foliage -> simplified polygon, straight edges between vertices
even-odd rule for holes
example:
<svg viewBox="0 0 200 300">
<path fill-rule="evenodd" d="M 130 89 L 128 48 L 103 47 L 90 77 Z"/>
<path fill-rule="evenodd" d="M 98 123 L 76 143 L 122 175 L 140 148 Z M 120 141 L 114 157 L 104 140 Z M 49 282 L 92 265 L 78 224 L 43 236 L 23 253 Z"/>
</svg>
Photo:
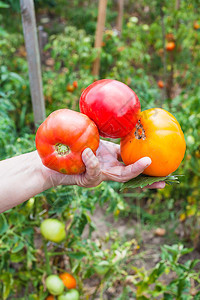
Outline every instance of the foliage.
<svg viewBox="0 0 200 300">
<path fill-rule="evenodd" d="M 115 183 L 104 183 L 93 189 L 60 186 L 49 190 L 0 215 L 0 293 L 3 299 L 45 299 L 48 293 L 44 283 L 49 271 L 54 274 L 67 271 L 75 275 L 78 289 L 82 297 L 108 297 L 119 300 L 134 299 L 195 299 L 199 299 L 199 261 L 187 258 L 191 250 L 182 246 L 187 243 L 192 247 L 199 247 L 200 207 L 199 203 L 200 151 L 199 131 L 200 125 L 199 51 L 200 33 L 193 25 L 194 21 L 198 21 L 199 11 L 198 0 L 182 1 L 179 10 L 175 9 L 175 1 L 163 1 L 163 7 L 160 11 L 160 1 L 143 0 L 139 3 L 133 0 L 126 2 L 122 34 L 121 38 L 115 29 L 116 7 L 113 1 L 108 1 L 107 20 L 101 52 L 101 63 L 100 78 L 110 78 L 119 80 L 130 86 L 138 94 L 143 110 L 153 107 L 161 107 L 172 112 L 180 123 L 186 138 L 187 148 L 186 156 L 177 173 L 181 178 L 181 184 L 167 187 L 161 191 L 127 190 L 120 191 L 121 184 Z M 55 109 L 67 107 L 79 111 L 78 102 L 82 90 L 95 80 L 91 73 L 93 63 L 98 53 L 93 49 L 97 12 L 97 1 L 89 1 L 78 0 L 69 2 L 48 0 L 42 1 L 37 0 L 36 5 L 37 19 L 39 25 L 41 15 L 49 18 L 48 24 L 42 24 L 50 36 L 44 50 L 43 81 L 47 115 Z M 0 153 L 2 159 L 34 150 L 35 132 L 33 128 L 33 118 L 29 88 L 28 70 L 19 11 L 19 1 L 0 1 L 0 88 Z M 92 218 L 98 206 L 102 207 L 107 215 L 111 216 L 128 224 L 128 220 L 136 219 L 135 233 L 130 237 L 120 235 L 112 223 L 109 232 L 102 232 L 102 237 L 94 238 L 96 228 Z M 156 264 L 149 270 L 147 266 L 141 268 L 142 260 L 146 257 L 145 246 L 149 247 L 142 235 L 142 229 L 149 230 L 147 235 L 157 226 L 164 226 L 167 232 L 161 252 Z M 65 223 L 67 236 L 61 244 L 43 240 L 39 229 L 42 221 L 47 218 L 56 218 Z M 171 54 L 165 51 L 166 34 L 173 34 L 176 45 L 175 51 Z M 158 89 L 156 81 L 161 78 L 164 83 L 164 89 Z M 72 85 L 75 80 L 79 86 L 70 91 L 67 85 Z M 95 281 L 95 288 L 88 288 L 87 282 L 91 285 Z M 112 289 L 117 289 L 117 294 Z"/>
</svg>

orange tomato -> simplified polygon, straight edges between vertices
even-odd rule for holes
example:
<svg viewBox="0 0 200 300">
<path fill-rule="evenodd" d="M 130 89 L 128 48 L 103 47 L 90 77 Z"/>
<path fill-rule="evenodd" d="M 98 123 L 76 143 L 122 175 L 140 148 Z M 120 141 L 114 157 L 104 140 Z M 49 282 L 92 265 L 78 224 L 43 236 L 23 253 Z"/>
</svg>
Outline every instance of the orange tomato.
<svg viewBox="0 0 200 300">
<path fill-rule="evenodd" d="M 169 51 L 173 51 L 175 47 L 176 46 L 174 42 L 168 42 L 166 45 L 166 50 Z"/>
<path fill-rule="evenodd" d="M 135 128 L 125 137 L 121 139 L 121 155 L 123 162 L 127 165 L 134 163 L 141 158 L 146 156 L 150 157 L 152 161 L 151 165 L 144 170 L 143 174 L 154 176 L 166 176 L 175 171 L 179 166 L 185 154 L 186 145 L 183 133 L 178 122 L 172 114 L 160 108 L 154 108 L 141 112 L 140 119 Z"/>
<path fill-rule="evenodd" d="M 76 288 L 76 279 L 70 274 L 66 272 L 59 275 L 59 276 L 63 282 L 65 286 L 69 289 L 73 289 Z"/>
<path fill-rule="evenodd" d="M 196 20 L 193 25 L 193 27 L 196 31 L 197 30 L 200 28 L 200 26 Z"/>
<path fill-rule="evenodd" d="M 44 300 L 54 300 L 56 298 L 52 295 L 51 295 L 47 296 L 48 297 Z"/>
<path fill-rule="evenodd" d="M 157 83 L 158 87 L 162 89 L 164 86 L 164 82 L 161 80 L 160 79 Z"/>
<path fill-rule="evenodd" d="M 74 91 L 75 87 L 73 85 L 69 84 L 68 84 L 66 88 L 67 91 L 72 93 Z"/>
<path fill-rule="evenodd" d="M 73 81 L 73 87 L 76 88 L 78 87 L 78 82 L 77 81 Z"/>
</svg>

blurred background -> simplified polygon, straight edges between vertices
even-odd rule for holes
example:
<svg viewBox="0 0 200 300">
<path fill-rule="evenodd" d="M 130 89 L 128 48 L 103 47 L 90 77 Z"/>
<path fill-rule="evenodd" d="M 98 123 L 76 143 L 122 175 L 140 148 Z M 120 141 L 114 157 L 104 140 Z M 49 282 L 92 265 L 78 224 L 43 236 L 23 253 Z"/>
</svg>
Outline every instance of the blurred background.
<svg viewBox="0 0 200 300">
<path fill-rule="evenodd" d="M 39 39 L 43 89 L 46 111 L 46 115 L 59 108 L 67 108 L 79 111 L 79 99 L 82 91 L 96 79 L 111 78 L 123 82 L 135 91 L 140 99 L 142 110 L 154 107 L 161 107 L 171 112 L 179 121 L 185 136 L 187 147 L 185 157 L 175 174 L 181 175 L 180 184 L 168 186 L 164 190 L 127 189 L 120 193 L 120 183 L 105 182 L 93 189 L 85 189 L 74 186 L 53 188 L 0 215 L 0 291 L 1 299 L 45 299 L 48 295 L 44 280 L 50 267 L 53 274 L 66 270 L 76 278 L 80 299 L 200 299 L 199 259 L 200 255 L 200 107 L 200 0 L 175 0 L 107 1 L 106 18 L 100 50 L 100 66 L 98 72 L 94 73 L 94 66 L 99 54 L 98 49 L 94 47 L 99 1 L 83 0 L 66 1 L 62 0 L 35 0 L 35 12 Z M 20 5 L 18 0 L 0 0 L 0 149 L 1 159 L 35 150 L 35 128 L 31 99 L 26 48 L 24 42 Z M 42 221 L 47 218 L 55 218 L 65 223 L 67 236 L 61 244 L 43 240 L 39 228 Z"/>
</svg>

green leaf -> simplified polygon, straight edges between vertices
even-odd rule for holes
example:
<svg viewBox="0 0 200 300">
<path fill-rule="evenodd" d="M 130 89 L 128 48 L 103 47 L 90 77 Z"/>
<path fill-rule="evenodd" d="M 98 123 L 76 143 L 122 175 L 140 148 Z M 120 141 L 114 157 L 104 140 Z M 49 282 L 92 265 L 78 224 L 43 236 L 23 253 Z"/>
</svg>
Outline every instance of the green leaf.
<svg viewBox="0 0 200 300">
<path fill-rule="evenodd" d="M 83 252 L 76 252 L 78 253 L 72 252 L 74 253 L 68 253 L 68 255 L 71 259 L 72 258 L 80 260 L 85 256 L 87 255 Z"/>
<path fill-rule="evenodd" d="M 4 3 L 5 2 L 0 1 L 0 8 L 9 8 L 10 6 L 9 5 Z"/>
<path fill-rule="evenodd" d="M 6 218 L 3 213 L 2 215 L 1 213 L 0 218 L 0 235 L 4 234 L 7 230 L 8 230 L 9 226 L 7 222 Z"/>
<path fill-rule="evenodd" d="M 136 188 L 138 187 L 143 188 L 148 185 L 150 185 L 156 182 L 164 181 L 168 184 L 177 183 L 179 183 L 178 176 L 179 175 L 174 175 L 162 177 L 155 177 L 144 175 L 139 175 L 138 177 L 134 178 L 127 182 L 123 184 L 120 190 L 121 191 L 127 188 Z"/>
</svg>

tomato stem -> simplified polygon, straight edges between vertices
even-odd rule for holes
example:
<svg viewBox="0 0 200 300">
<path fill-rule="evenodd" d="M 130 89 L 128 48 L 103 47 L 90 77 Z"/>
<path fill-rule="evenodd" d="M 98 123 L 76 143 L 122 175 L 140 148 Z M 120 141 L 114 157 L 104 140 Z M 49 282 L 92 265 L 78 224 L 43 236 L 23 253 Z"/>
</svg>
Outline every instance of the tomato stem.
<svg viewBox="0 0 200 300">
<path fill-rule="evenodd" d="M 55 149 L 58 155 L 63 156 L 67 155 L 71 152 L 70 147 L 61 143 L 57 143 L 55 146 Z"/>
<path fill-rule="evenodd" d="M 136 129 L 134 133 L 136 139 L 140 139 L 145 140 L 146 138 L 145 131 L 142 124 L 141 123 L 140 119 L 136 125 Z"/>
</svg>

